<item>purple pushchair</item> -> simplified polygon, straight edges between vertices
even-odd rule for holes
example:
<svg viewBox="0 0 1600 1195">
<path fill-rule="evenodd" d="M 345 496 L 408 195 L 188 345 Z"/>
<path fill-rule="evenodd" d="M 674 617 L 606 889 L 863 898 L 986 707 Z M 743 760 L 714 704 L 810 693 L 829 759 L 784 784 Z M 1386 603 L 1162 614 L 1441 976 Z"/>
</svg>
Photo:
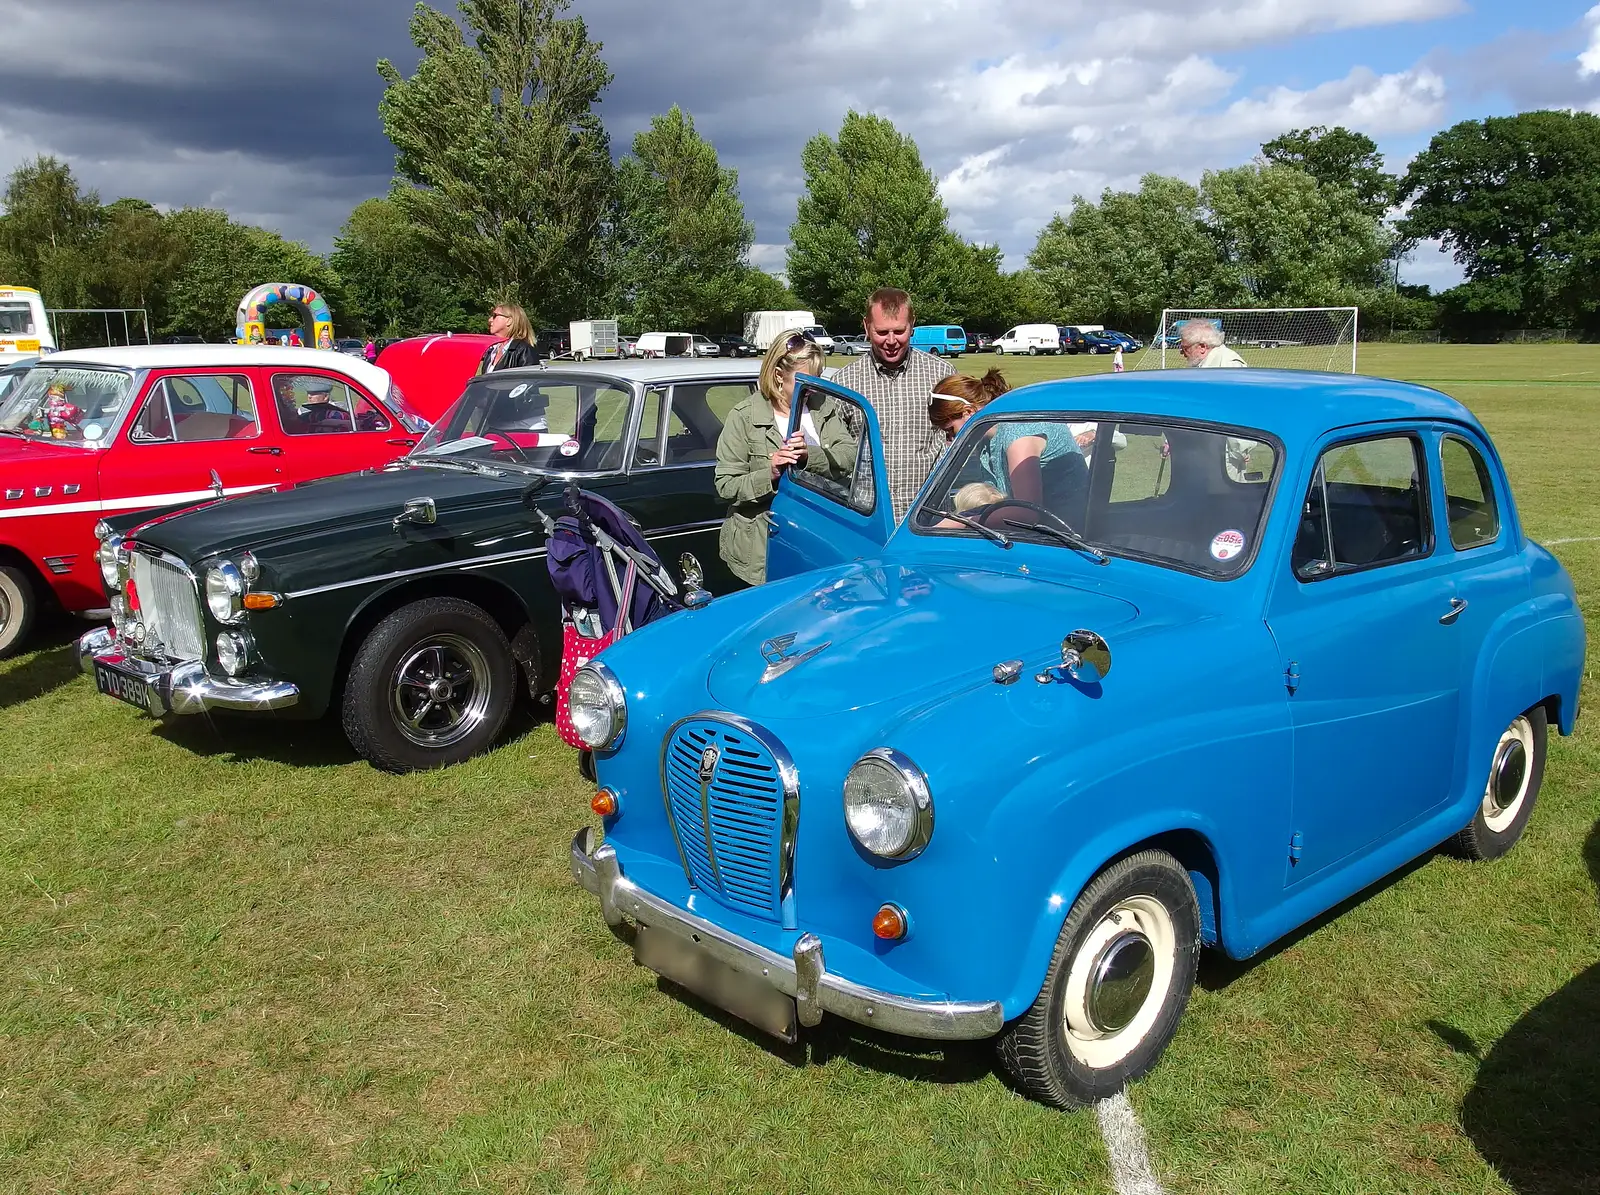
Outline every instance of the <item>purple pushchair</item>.
<svg viewBox="0 0 1600 1195">
<path fill-rule="evenodd" d="M 677 585 L 630 518 L 610 501 L 570 483 L 566 492 L 567 513 L 554 518 L 538 509 L 548 542 L 547 568 L 553 586 L 562 603 L 562 665 L 556 695 L 556 724 L 563 741 L 582 751 L 587 751 L 570 718 L 569 689 L 575 671 L 615 640 L 668 613 L 684 608 Z"/>
</svg>

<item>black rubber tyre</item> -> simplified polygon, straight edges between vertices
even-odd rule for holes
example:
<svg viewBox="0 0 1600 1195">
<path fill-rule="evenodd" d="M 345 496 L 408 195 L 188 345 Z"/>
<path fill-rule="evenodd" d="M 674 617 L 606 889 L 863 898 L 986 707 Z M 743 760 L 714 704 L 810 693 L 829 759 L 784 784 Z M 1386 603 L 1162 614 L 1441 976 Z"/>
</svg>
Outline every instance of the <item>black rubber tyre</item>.
<svg viewBox="0 0 1600 1195">
<path fill-rule="evenodd" d="M 1113 1095 L 1152 1069 L 1174 1034 L 1192 991 L 1199 955 L 1199 912 L 1192 882 L 1184 868 L 1167 853 L 1150 849 L 1128 857 L 1103 870 L 1077 898 L 1064 924 L 1038 998 L 1025 1014 L 1008 1025 L 996 1041 L 1000 1062 L 1031 1099 L 1068 1110 Z"/>
<path fill-rule="evenodd" d="M 1028 350 L 1030 356 L 1037 356 L 1039 351 L 1037 346 L 1030 346 L 1029 351 Z"/>
<path fill-rule="evenodd" d="M 1545 764 L 1548 731 L 1545 707 L 1537 705 L 1515 718 L 1503 733 L 1496 747 L 1483 797 L 1470 822 L 1446 844 L 1453 853 L 1470 860 L 1489 860 L 1505 854 L 1522 836 L 1537 800 Z"/>
<path fill-rule="evenodd" d="M 511 648 L 497 622 L 479 606 L 454 598 L 430 598 L 400 608 L 382 620 L 361 644 L 346 682 L 342 707 L 342 726 L 353 748 L 376 767 L 395 774 L 456 764 L 491 747 L 506 722 L 516 694 L 517 674 Z"/>
<path fill-rule="evenodd" d="M 10 566 L 0 566 L 0 658 L 6 658 L 17 653 L 25 645 L 38 609 L 38 598 L 31 579 L 23 570 Z"/>
</svg>

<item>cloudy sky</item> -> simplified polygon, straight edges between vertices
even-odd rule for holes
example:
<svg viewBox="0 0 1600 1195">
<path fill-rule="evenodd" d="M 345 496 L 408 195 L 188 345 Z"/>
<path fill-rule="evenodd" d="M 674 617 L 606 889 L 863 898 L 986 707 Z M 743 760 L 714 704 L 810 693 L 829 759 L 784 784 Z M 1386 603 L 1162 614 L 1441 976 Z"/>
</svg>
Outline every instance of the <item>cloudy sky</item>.
<svg viewBox="0 0 1600 1195">
<path fill-rule="evenodd" d="M 1600 5 L 1583 0 L 904 0 L 574 0 L 617 78 L 600 107 L 619 154 L 651 116 L 679 103 L 740 175 L 742 195 L 757 236 L 756 263 L 779 271 L 801 181 L 799 149 L 817 131 L 836 132 L 847 109 L 880 112 L 915 137 L 962 235 L 1001 244 L 1012 266 L 1021 265 L 1042 224 L 1076 195 L 1132 186 L 1148 170 L 1185 176 L 1248 161 L 1261 142 L 1291 127 L 1337 123 L 1369 133 L 1398 168 L 1452 121 L 1542 107 L 1600 108 Z M 405 0 L 0 0 L 9 51 L 0 79 L 0 171 L 41 152 L 61 155 L 104 200 L 133 194 L 163 205 L 214 205 L 325 250 L 353 204 L 386 191 L 393 157 L 377 118 L 379 57 L 413 65 Z M 1448 258 L 1426 247 L 1405 267 L 1404 280 L 1447 286 L 1460 276 Z"/>
</svg>

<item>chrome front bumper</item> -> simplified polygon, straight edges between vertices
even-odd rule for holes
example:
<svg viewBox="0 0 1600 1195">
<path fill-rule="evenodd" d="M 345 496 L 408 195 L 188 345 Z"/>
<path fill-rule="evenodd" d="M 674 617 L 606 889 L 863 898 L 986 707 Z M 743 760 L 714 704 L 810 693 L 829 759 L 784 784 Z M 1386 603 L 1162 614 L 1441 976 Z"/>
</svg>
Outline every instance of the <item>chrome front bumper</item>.
<svg viewBox="0 0 1600 1195">
<path fill-rule="evenodd" d="M 211 677 L 200 662 L 188 662 L 168 668 L 127 655 L 107 628 L 96 628 L 77 640 L 77 656 L 81 671 L 93 676 L 96 662 L 135 674 L 144 685 L 145 707 L 154 716 L 195 714 L 213 710 L 261 712 L 283 709 L 299 703 L 299 687 L 289 682 L 261 682 L 245 680 L 221 680 Z"/>
<path fill-rule="evenodd" d="M 909 1037 L 942 1040 L 982 1039 L 997 1034 L 1005 1023 L 999 1001 L 959 1002 L 918 1000 L 869 989 L 826 971 L 821 940 L 813 933 L 802 933 L 789 958 L 738 937 L 641 889 L 623 875 L 613 847 L 597 844 L 593 827 L 581 829 L 571 844 L 570 861 L 574 880 L 599 898 L 602 914 L 609 925 L 618 928 L 626 917 L 639 924 L 670 932 L 734 970 L 767 982 L 795 1000 L 800 1025 L 815 1026 L 825 1011 L 868 1026 Z"/>
</svg>

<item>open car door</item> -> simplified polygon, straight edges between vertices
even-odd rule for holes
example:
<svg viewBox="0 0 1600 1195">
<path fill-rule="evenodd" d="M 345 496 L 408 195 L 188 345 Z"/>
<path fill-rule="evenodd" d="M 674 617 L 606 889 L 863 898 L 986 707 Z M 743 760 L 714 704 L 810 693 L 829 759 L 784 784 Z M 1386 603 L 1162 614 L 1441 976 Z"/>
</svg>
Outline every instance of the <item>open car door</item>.
<svg viewBox="0 0 1600 1195">
<path fill-rule="evenodd" d="M 797 381 L 787 435 L 809 423 L 820 443 L 811 446 L 805 467 L 785 469 L 770 510 L 767 576 L 772 580 L 874 554 L 885 545 L 895 526 L 881 444 L 879 426 L 871 406 L 856 392 L 822 379 L 803 376 Z"/>
</svg>

